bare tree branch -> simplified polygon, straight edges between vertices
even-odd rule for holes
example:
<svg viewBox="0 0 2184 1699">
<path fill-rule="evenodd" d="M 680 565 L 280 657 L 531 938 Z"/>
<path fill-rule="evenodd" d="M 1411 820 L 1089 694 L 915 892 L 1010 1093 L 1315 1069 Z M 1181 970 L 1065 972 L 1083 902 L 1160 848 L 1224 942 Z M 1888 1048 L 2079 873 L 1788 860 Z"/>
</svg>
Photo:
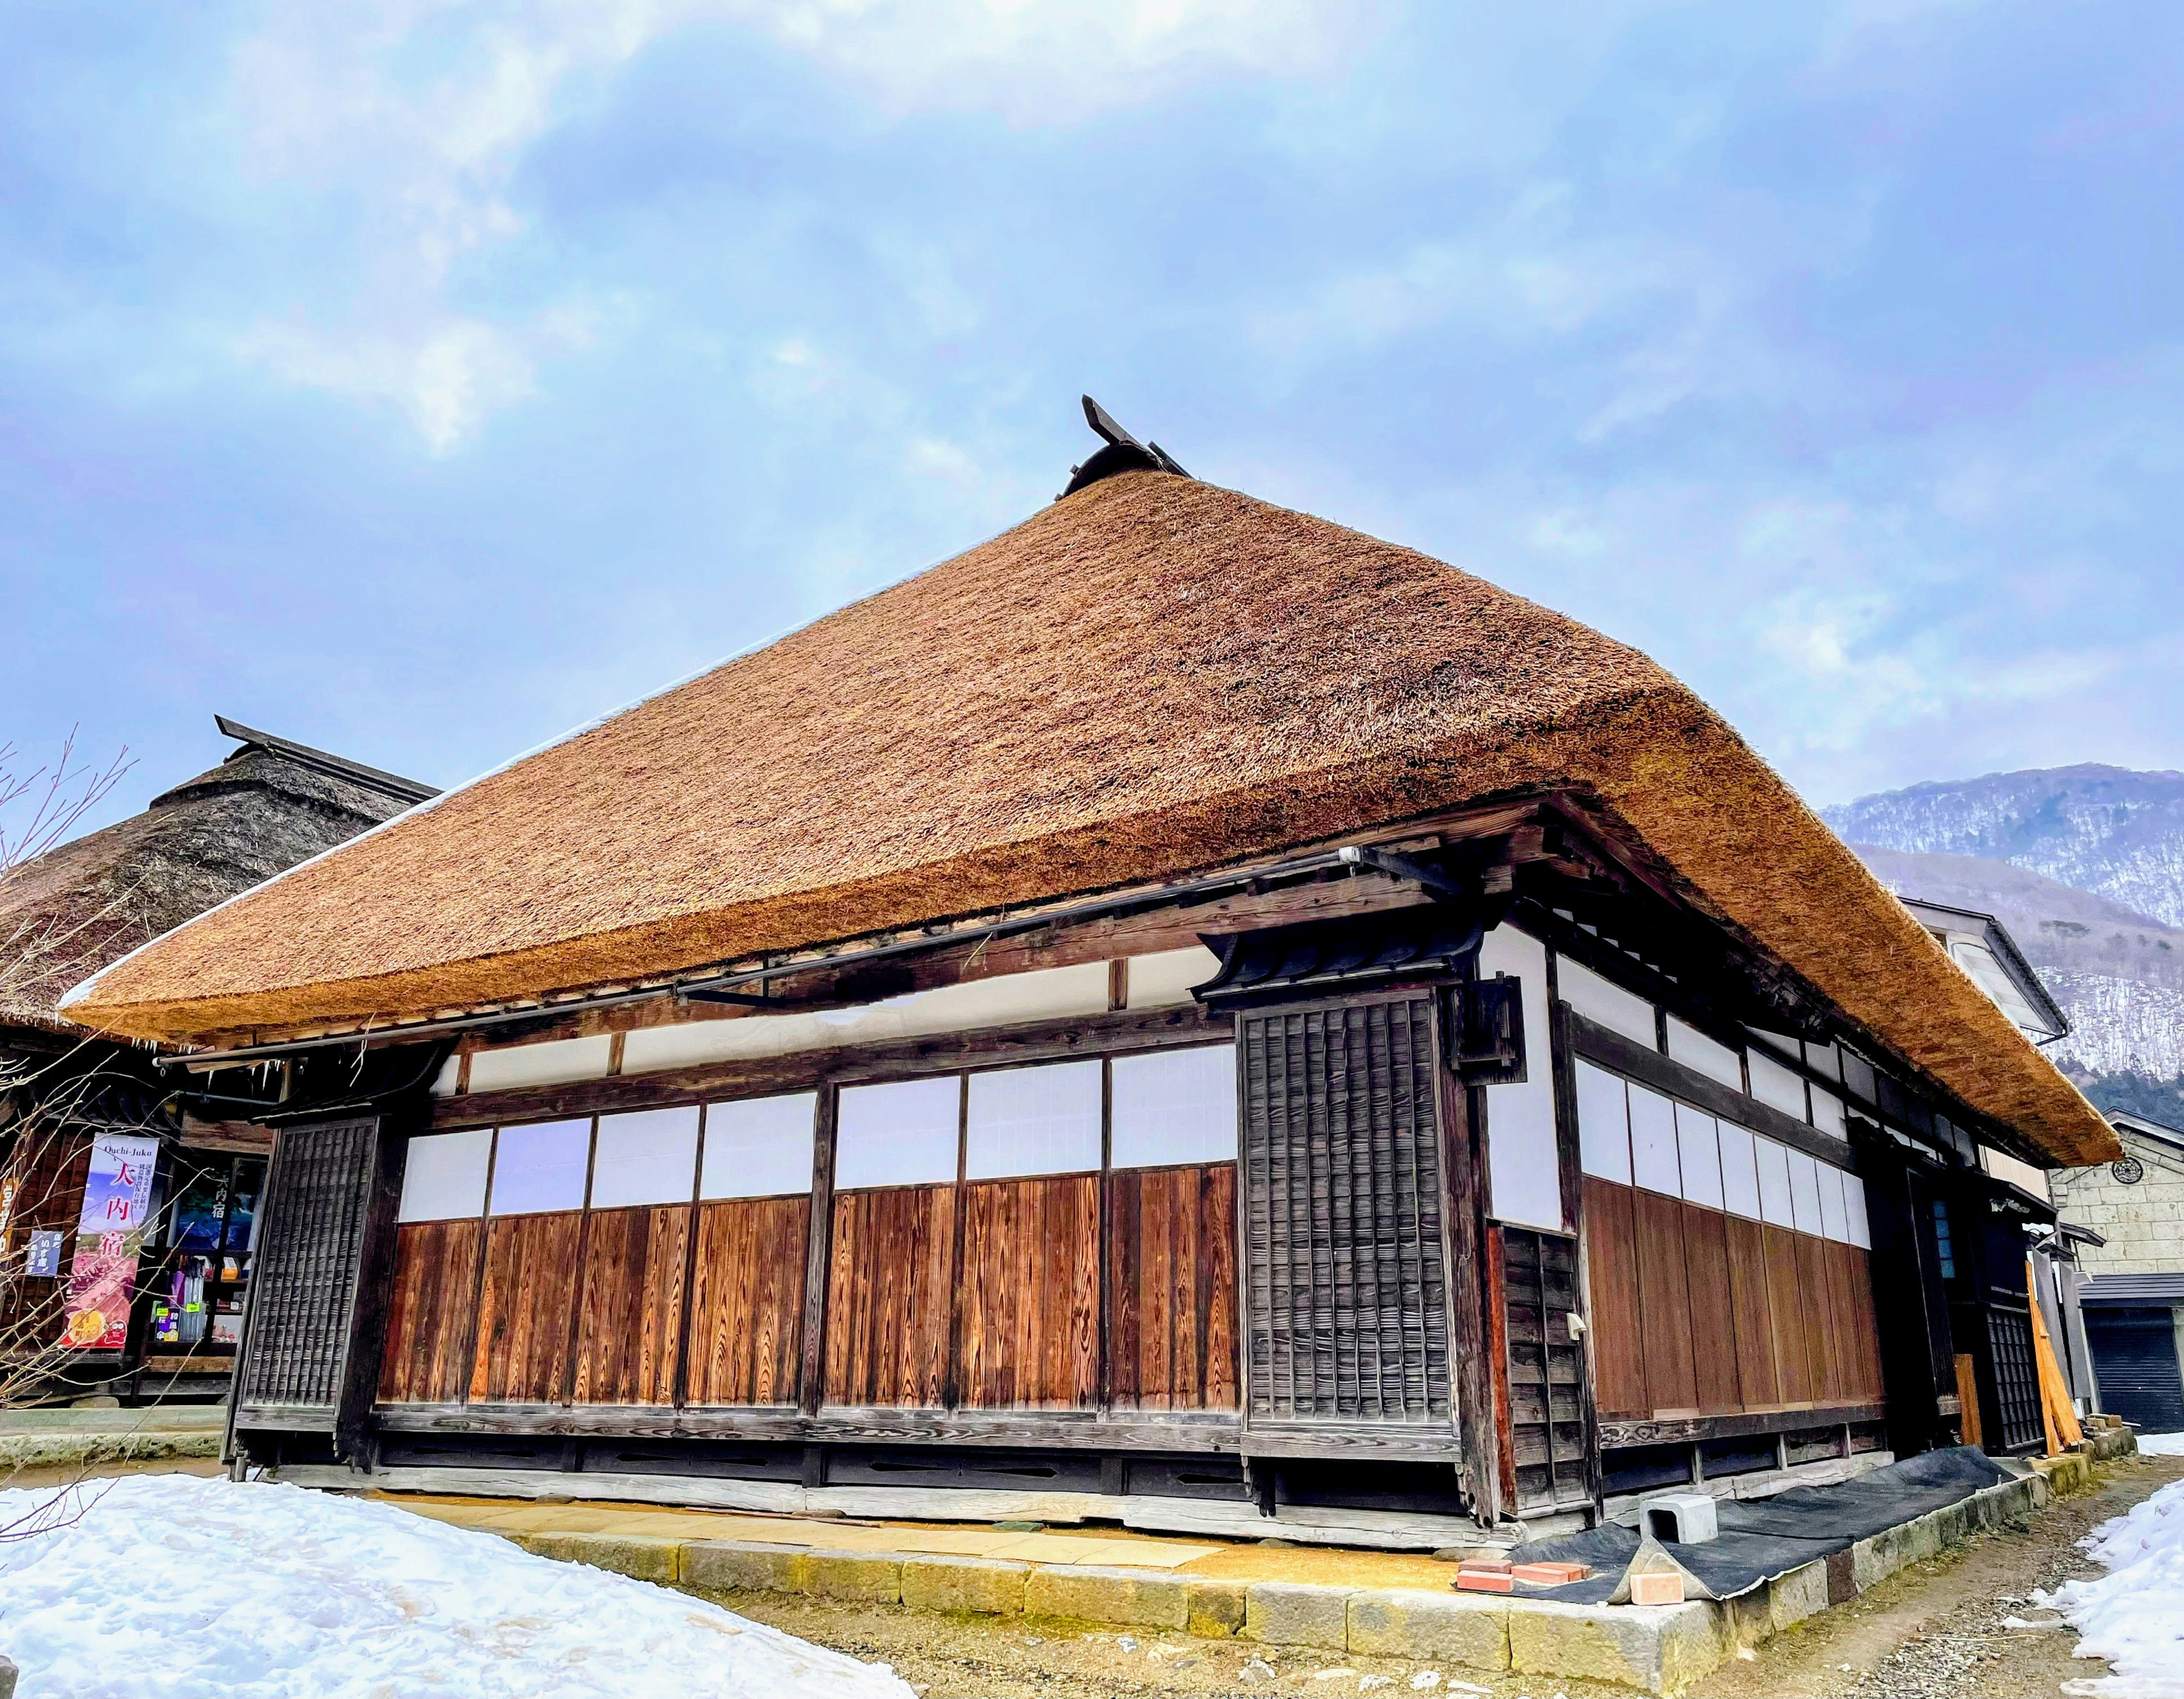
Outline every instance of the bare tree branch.
<svg viewBox="0 0 2184 1699">
<path fill-rule="evenodd" d="M 13 741 L 0 742 L 0 876 L 39 857 L 64 840 L 75 824 L 112 790 L 135 763 L 125 746 L 104 768 L 96 770 L 75 759 L 76 731 L 73 727 L 64 740 L 57 760 L 23 773 L 17 771 L 20 755 Z M 11 825 L 7 816 L 29 797 L 28 813 Z"/>
</svg>

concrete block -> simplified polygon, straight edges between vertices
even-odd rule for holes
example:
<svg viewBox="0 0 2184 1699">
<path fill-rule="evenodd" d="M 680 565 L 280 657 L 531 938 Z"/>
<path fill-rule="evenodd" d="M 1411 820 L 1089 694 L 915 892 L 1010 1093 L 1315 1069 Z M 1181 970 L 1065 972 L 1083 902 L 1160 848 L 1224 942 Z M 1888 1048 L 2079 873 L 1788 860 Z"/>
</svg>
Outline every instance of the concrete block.
<svg viewBox="0 0 2184 1699">
<path fill-rule="evenodd" d="M 854 1551 L 813 1551 L 800 1555 L 791 1566 L 796 1590 L 822 1597 L 850 1602 L 897 1603 L 901 1600 L 903 1561 L 898 1557 Z"/>
<path fill-rule="evenodd" d="M 906 1559 L 901 1570 L 902 1603 L 918 1608 L 990 1614 L 1021 1614 L 1031 1566 L 1004 1560 L 944 1557 L 922 1557 Z"/>
<path fill-rule="evenodd" d="M 1663 1543 L 1695 1544 L 1714 1540 L 1719 1532 L 1717 1506 L 1712 1496 L 1704 1493 L 1681 1492 L 1660 1494 L 1642 1501 L 1643 1529 Z"/>
<path fill-rule="evenodd" d="M 681 1557 L 684 1543 L 660 1537 L 584 1533 L 552 1533 L 527 1535 L 517 1542 L 526 1549 L 544 1557 L 581 1563 L 646 1581 L 671 1585 L 681 1579 Z"/>
<path fill-rule="evenodd" d="M 1502 1600 L 1403 1590 L 1353 1593 L 1348 1599 L 1347 1650 L 1355 1653 L 1455 1663 L 1478 1669 L 1507 1669 L 1510 1665 L 1508 1622 L 1511 1606 Z"/>
<path fill-rule="evenodd" d="M 1312 1646 L 1335 1650 L 1347 1649 L 1347 1589 L 1281 1583 L 1259 1583 L 1246 1588 L 1245 1637 L 1271 1644 Z"/>
<path fill-rule="evenodd" d="M 1775 1577 L 1768 1588 L 1768 1612 L 1772 1630 L 1779 1632 L 1827 1608 L 1829 1602 L 1827 1563 L 1821 1558 Z"/>
<path fill-rule="evenodd" d="M 1963 1501 L 1922 1517 L 1913 1525 L 1920 1529 L 1928 1549 L 1921 1555 L 1931 1557 L 1951 1546 L 1962 1543 L 1975 1529 L 1969 1501 Z"/>
<path fill-rule="evenodd" d="M 692 1542 L 684 1548 L 681 1579 L 683 1585 L 705 1590 L 720 1592 L 737 1590 L 800 1591 L 796 1566 L 807 1554 L 800 1548 L 749 1542 L 716 1540 Z"/>
<path fill-rule="evenodd" d="M 1246 1613 L 1246 1585 L 1241 1582 L 1190 1579 L 1186 1580 L 1187 1628 L 1192 1635 L 1202 1637 L 1224 1637 L 1238 1634 L 1244 1626 Z"/>
<path fill-rule="evenodd" d="M 1511 1606 L 1508 1622 L 1512 1670 L 1518 1674 L 1613 1682 L 1655 1693 L 1674 1692 L 1719 1663 L 1725 1651 L 1721 1612 L 1708 1601 L 1654 1607 L 1568 1605 L 1527 1601 Z"/>
<path fill-rule="evenodd" d="M 1029 1614 L 1078 1618 L 1091 1622 L 1167 1629 L 1184 1629 L 1190 1622 L 1188 1585 L 1181 1576 L 1155 1570 L 1056 1565 L 1034 1569 L 1025 1585 L 1024 1609 Z"/>
</svg>

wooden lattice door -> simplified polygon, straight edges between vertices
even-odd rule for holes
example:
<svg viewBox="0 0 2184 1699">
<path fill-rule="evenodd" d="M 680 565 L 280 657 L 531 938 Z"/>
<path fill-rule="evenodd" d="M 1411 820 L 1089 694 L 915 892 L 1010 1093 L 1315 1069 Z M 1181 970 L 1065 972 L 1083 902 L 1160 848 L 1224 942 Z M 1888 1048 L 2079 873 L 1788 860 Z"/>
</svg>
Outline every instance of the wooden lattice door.
<svg viewBox="0 0 2184 1699">
<path fill-rule="evenodd" d="M 1238 1017 L 1242 1124 L 1246 1428 L 1370 1428 L 1453 1438 L 1445 1206 L 1433 996 L 1422 992 L 1242 1013 Z"/>
</svg>

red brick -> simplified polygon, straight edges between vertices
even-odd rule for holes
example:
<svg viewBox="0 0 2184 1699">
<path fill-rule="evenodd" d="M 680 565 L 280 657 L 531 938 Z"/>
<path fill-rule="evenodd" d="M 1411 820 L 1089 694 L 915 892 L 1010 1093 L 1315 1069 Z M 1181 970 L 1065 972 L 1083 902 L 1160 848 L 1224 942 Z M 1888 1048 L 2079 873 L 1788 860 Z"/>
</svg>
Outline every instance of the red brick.
<svg viewBox="0 0 2184 1699">
<path fill-rule="evenodd" d="M 1462 1560 L 1459 1566 L 1459 1573 L 1506 1574 L 1512 1572 L 1513 1566 L 1509 1560 L 1472 1558 Z"/>
<path fill-rule="evenodd" d="M 1586 1579 L 1591 1573 L 1589 1566 L 1578 1563 L 1535 1563 L 1516 1565 L 1511 1572 L 1516 1580 L 1539 1585 L 1560 1585 Z"/>
<path fill-rule="evenodd" d="M 1631 1602 L 1639 1605 L 1671 1605 L 1684 1602 L 1684 1578 L 1680 1573 L 1670 1571 L 1657 1571 L 1635 1574 L 1631 1579 Z"/>
<path fill-rule="evenodd" d="M 1457 1590 L 1495 1593 L 1510 1593 L 1514 1590 L 1515 1582 L 1510 1574 L 1487 1572 L 1460 1571 L 1455 1584 Z"/>
</svg>

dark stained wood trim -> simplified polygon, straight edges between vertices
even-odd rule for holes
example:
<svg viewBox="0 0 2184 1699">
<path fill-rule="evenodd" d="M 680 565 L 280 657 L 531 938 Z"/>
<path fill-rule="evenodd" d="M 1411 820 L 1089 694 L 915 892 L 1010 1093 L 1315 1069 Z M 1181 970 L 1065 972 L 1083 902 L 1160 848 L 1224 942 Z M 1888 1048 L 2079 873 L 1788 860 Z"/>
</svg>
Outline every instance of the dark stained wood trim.
<svg viewBox="0 0 2184 1699">
<path fill-rule="evenodd" d="M 590 1206 L 598 1145 L 598 1121 L 595 1114 L 591 1119 L 588 1137 L 587 1172 L 578 1233 L 576 1263 L 572 1274 L 561 1399 L 564 1404 L 573 1402 L 579 1357 L 582 1354 L 583 1297 L 593 1238 L 594 1213 Z"/>
<path fill-rule="evenodd" d="M 396 1260 L 397 1222 L 407 1151 L 407 1139 L 395 1126 L 397 1117 L 411 1118 L 417 1111 L 391 1109 L 375 1119 L 369 1195 L 365 1208 L 334 1425 L 336 1454 L 351 1461 L 367 1457 L 369 1412 L 376 1396 L 393 1295 Z"/>
<path fill-rule="evenodd" d="M 816 1413 L 823 1400 L 826 1317 L 833 1228 L 836 1134 L 838 1113 L 838 1091 L 823 1084 L 818 1089 L 815 1108 L 814 1168 L 805 1267 L 805 1288 L 801 1324 L 801 1365 L 799 1406 L 807 1417 Z"/>
<path fill-rule="evenodd" d="M 1550 1028 L 1559 1173 L 1565 1217 L 1574 1236 L 1573 1286 L 1586 1329 L 1578 1352 L 1588 1494 L 1597 1510 L 1602 1493 L 1599 1458 L 1598 1423 L 1593 1370 L 1589 1250 L 1584 1204 L 1584 1180 L 1574 1080 L 1575 1053 L 1568 1008 L 1557 995 L 1550 1002 Z M 1555 953 L 1549 950 L 1549 983 L 1554 983 Z"/>
<path fill-rule="evenodd" d="M 1509 1371 L 1503 1230 L 1498 1223 L 1489 1223 L 1485 1234 L 1489 1365 L 1493 1381 L 1493 1429 L 1495 1440 L 1497 1487 L 1502 1507 L 1513 1510 L 1519 1502 L 1509 1395 Z"/>
<path fill-rule="evenodd" d="M 945 1300 L 948 1310 L 941 1379 L 941 1405 L 952 1411 L 962 1405 L 961 1380 L 965 1309 L 964 1279 L 967 1223 L 969 1198 L 967 1178 L 967 1123 L 969 1093 L 967 1083 L 958 1080 L 958 1150 L 954 1186 L 951 1239 Z"/>
<path fill-rule="evenodd" d="M 1475 1134 L 1484 1088 L 1465 1086 L 1445 1065 L 1454 1048 L 1446 1024 L 1451 1017 L 1450 998 L 1443 999 L 1443 1053 L 1435 1069 L 1440 1106 L 1445 1182 L 1443 1238 L 1449 1292 L 1453 1411 L 1474 1514 L 1490 1526 L 1499 1515 L 1498 1451 L 1491 1412 L 1491 1373 L 1487 1354 L 1483 1247 L 1485 1232 L 1483 1148 Z"/>
<path fill-rule="evenodd" d="M 1112 1284 L 1114 1181 L 1112 1164 L 1113 1093 L 1112 1060 L 1101 1058 L 1100 1165 L 1098 1178 L 1096 1267 L 1099 1296 L 1096 1312 L 1096 1407 L 1104 1413 L 1112 1409 L 1114 1388 L 1114 1288 Z M 1111 1003 L 1127 1001 L 1127 959 L 1111 964 Z"/>
<path fill-rule="evenodd" d="M 1738 1412 L 1702 1417 L 1646 1421 L 1608 1421 L 1599 1423 L 1599 1445 L 1604 1450 L 1663 1443 L 1680 1443 L 1722 1438 L 1750 1436 L 1880 1420 L 1886 1413 L 1885 1402 L 1875 1401 L 1852 1404 L 1821 1404 L 1773 1411 Z"/>
<path fill-rule="evenodd" d="M 374 1423 L 382 1431 L 644 1438 L 737 1439 L 797 1444 L 917 1443 L 1066 1449 L 1133 1449 L 1166 1453 L 1237 1452 L 1241 1425 L 1233 1412 L 1188 1412 L 1165 1419 L 1139 1413 L 1113 1418 L 1092 1411 L 956 1411 L 833 1407 L 814 1417 L 783 1407 L 674 1411 L 665 1407 L 456 1406 L 380 1406 Z M 1334 1431 L 1334 1442 L 1404 1449 L 1405 1429 L 1370 1429 L 1353 1440 L 1344 1429 Z M 300 1429 L 309 1425 L 270 1411 L 245 1410 L 242 1426 Z M 1314 1428 L 1309 1447 L 1285 1451 L 1268 1448 L 1269 1455 L 1326 1455 L 1329 1434 Z M 1418 1455 L 1446 1456 L 1447 1437 L 1435 1429 L 1425 1434 Z"/>
<path fill-rule="evenodd" d="M 602 1112 L 816 1089 L 830 1084 L 960 1072 L 972 1069 L 1219 1041 L 1233 1031 L 1233 1017 L 1192 1005 L 1150 1011 L 1118 1011 L 1063 1022 L 939 1035 L 893 1044 L 835 1049 L 435 1100 L 432 1130 L 448 1130 L 532 1120 L 578 1117 Z"/>
<path fill-rule="evenodd" d="M 699 1202 L 704 1166 L 707 1114 L 701 1105 L 689 1203 L 690 1210 L 682 1287 L 683 1296 L 672 1379 L 671 1402 L 679 1410 L 687 1400 L 689 1373 L 690 1345 L 695 1306 L 697 1266 L 703 1226 L 702 1205 Z"/>
<path fill-rule="evenodd" d="M 1595 1022 L 1563 1005 L 1576 1055 L 1628 1076 L 1747 1128 L 1845 1170 L 1853 1167 L 1852 1149 L 1847 1141 L 1836 1140 L 1767 1105 L 1730 1089 L 1662 1053 L 1646 1048 Z"/>
</svg>

